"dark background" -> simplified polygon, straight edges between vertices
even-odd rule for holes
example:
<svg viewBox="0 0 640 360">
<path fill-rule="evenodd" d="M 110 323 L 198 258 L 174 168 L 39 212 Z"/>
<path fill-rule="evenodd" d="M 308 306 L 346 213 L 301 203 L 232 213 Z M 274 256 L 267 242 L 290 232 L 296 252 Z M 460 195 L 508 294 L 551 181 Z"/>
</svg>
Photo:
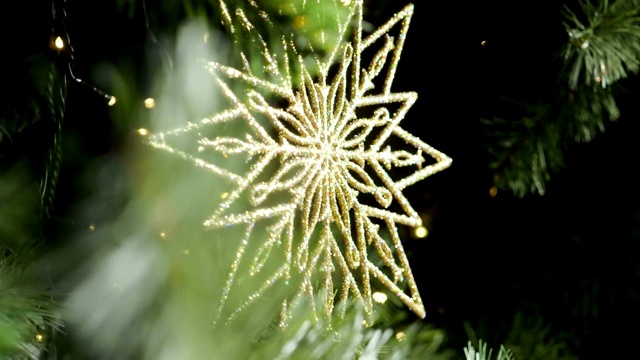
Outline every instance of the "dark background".
<svg viewBox="0 0 640 360">
<path fill-rule="evenodd" d="M 520 199 L 501 189 L 495 197 L 488 196 L 494 174 L 489 167 L 491 139 L 478 119 L 502 112 L 500 95 L 527 102 L 554 101 L 554 90 L 565 85 L 558 80 L 562 62 L 558 55 L 567 40 L 561 17 L 562 2 L 556 1 L 498 1 L 417 2 L 393 89 L 419 92 L 419 100 L 404 120 L 403 127 L 453 158 L 452 167 L 409 188 L 405 192 L 417 211 L 429 214 L 433 220 L 427 239 L 407 241 L 405 247 L 428 312 L 425 321 L 446 328 L 453 346 L 464 347 L 468 336 L 462 324 L 467 321 L 480 337 L 494 343 L 504 341 L 518 312 L 551 326 L 550 336 L 559 336 L 583 359 L 615 358 L 626 354 L 640 333 L 637 326 L 640 316 L 639 253 L 640 221 L 638 160 L 637 81 L 635 76 L 616 84 L 621 117 L 588 145 L 568 141 L 564 169 L 553 175 L 545 196 L 533 195 Z M 96 82 L 94 70 L 99 63 L 110 62 L 123 69 L 143 69 L 130 72 L 138 85 L 140 99 L 151 96 L 145 86 L 156 70 L 143 57 L 151 32 L 170 32 L 180 14 L 154 17 L 168 9 L 149 2 L 146 9 L 152 21 L 148 29 L 139 6 L 132 17 L 110 1 L 67 1 L 67 29 L 74 48 L 74 74 L 80 78 Z M 76 176 L 96 157 L 119 150 L 126 132 L 114 120 L 101 95 L 83 86 L 69 86 L 64 126 L 65 154 L 54 208 L 60 221 L 82 194 Z M 9 59 L 4 96 L 28 96 L 25 57 L 37 50 L 47 53 L 51 32 L 51 2 L 37 1 L 11 5 L 4 15 L 3 36 L 8 39 L 3 58 Z M 368 1 L 366 19 L 377 26 L 405 5 L 389 1 Z M 36 129 L 14 138 L 16 148 L 26 151 L 42 129 Z M 129 129 L 140 127 L 132 120 Z"/>
</svg>

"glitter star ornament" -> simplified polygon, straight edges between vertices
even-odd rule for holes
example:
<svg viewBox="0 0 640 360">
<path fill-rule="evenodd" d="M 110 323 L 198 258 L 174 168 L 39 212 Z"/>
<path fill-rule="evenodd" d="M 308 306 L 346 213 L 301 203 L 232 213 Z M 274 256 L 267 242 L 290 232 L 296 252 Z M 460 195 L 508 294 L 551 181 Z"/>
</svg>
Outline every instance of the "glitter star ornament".
<svg viewBox="0 0 640 360">
<path fill-rule="evenodd" d="M 175 154 L 226 180 L 230 187 L 222 196 L 223 200 L 203 225 L 213 230 L 239 226 L 242 234 L 239 239 L 221 239 L 217 241 L 239 241 L 216 315 L 230 320 L 276 286 L 295 288 L 283 305 L 282 320 L 285 324 L 295 303 L 307 300 L 315 315 L 330 319 L 348 299 L 359 299 L 367 313 L 373 312 L 372 289 L 386 289 L 420 317 L 425 317 L 425 311 L 398 233 L 399 226 L 419 227 L 421 219 L 402 193 L 403 189 L 451 165 L 451 159 L 399 126 L 418 96 L 413 92 L 393 92 L 391 88 L 413 11 L 410 4 L 371 34 L 363 34 L 363 1 L 333 2 L 334 6 L 348 6 L 348 17 L 339 27 L 344 39 L 325 55 L 314 56 L 314 74 L 291 38 L 282 37 L 280 53 L 271 50 L 243 11 L 230 12 L 225 3 L 221 2 L 223 20 L 232 31 L 244 31 L 260 44 L 265 67 L 257 73 L 246 56 L 241 54 L 244 66 L 238 69 L 215 62 L 206 62 L 206 67 L 230 104 L 227 109 L 213 116 L 177 129 L 151 135 L 149 145 Z M 248 278 L 261 278 L 260 284 L 239 302 L 231 302 L 231 296 Z M 178 145 L 189 135 L 195 139 L 184 149 Z M 228 128 L 243 129 L 240 135 L 230 136 Z M 363 65 L 362 57 L 372 51 L 371 61 Z M 241 24 L 239 29 L 233 28 L 234 20 Z"/>
</svg>

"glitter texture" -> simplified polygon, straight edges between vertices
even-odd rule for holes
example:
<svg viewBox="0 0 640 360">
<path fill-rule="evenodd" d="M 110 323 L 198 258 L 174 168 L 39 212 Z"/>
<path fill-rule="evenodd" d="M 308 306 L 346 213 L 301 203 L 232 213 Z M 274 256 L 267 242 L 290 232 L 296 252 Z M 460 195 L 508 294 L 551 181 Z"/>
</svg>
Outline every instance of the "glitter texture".
<svg viewBox="0 0 640 360">
<path fill-rule="evenodd" d="M 319 75 L 313 77 L 291 39 L 282 38 L 280 54 L 270 50 L 247 16 L 239 9 L 233 14 L 221 0 L 223 20 L 231 32 L 241 31 L 250 35 L 260 47 L 265 65 L 261 75 L 253 73 L 247 56 L 240 54 L 244 64 L 242 71 L 211 61 L 205 65 L 230 103 L 230 108 L 216 115 L 174 130 L 149 136 L 149 145 L 177 155 L 229 181 L 233 187 L 223 195 L 223 201 L 203 224 L 212 230 L 236 225 L 245 229 L 229 272 L 217 313 L 231 319 L 274 286 L 289 286 L 289 280 L 296 279 L 294 295 L 284 303 L 282 324 L 286 323 L 290 308 L 298 301 L 309 301 L 317 316 L 332 317 L 335 311 L 334 301 L 342 302 L 350 298 L 360 299 L 368 313 L 373 311 L 371 282 L 373 278 L 419 316 L 424 317 L 425 311 L 398 233 L 398 225 L 415 227 L 421 225 L 421 219 L 402 193 L 404 188 L 450 166 L 451 159 L 401 128 L 399 124 L 418 97 L 414 92 L 392 92 L 391 88 L 414 7 L 409 5 L 372 33 L 363 37 L 362 1 L 332 3 L 349 8 L 349 17 L 339 29 L 346 39 L 324 57 L 316 56 L 315 60 Z M 229 310 L 228 296 L 243 278 L 257 276 L 269 267 L 270 274 L 262 274 L 262 284 L 241 303 Z M 227 157 L 243 155 L 249 167 L 240 174 L 235 169 L 204 158 L 205 153 L 213 153 Z M 248 130 L 241 136 L 199 136 L 203 129 L 238 123 Z M 171 141 L 189 135 L 198 137 L 192 150 L 182 150 Z M 282 253 L 281 263 L 267 267 L 273 249 Z M 361 56 L 372 50 L 371 62 L 362 67 Z M 244 196 L 250 208 L 236 211 L 237 205 Z M 404 168 L 403 177 L 394 180 L 393 168 Z M 230 83 L 238 81 L 244 85 L 241 91 L 234 91 Z M 320 309 L 314 299 L 320 293 L 325 295 Z M 249 246 L 256 247 L 247 260 Z M 397 37 L 389 35 L 395 29 Z"/>
</svg>

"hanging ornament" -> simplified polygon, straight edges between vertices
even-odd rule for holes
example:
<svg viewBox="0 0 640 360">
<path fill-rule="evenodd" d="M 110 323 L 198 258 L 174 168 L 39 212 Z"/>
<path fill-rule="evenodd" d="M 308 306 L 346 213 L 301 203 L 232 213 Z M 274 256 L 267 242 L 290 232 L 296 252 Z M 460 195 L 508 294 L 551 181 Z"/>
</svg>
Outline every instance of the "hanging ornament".
<svg viewBox="0 0 640 360">
<path fill-rule="evenodd" d="M 417 98 L 415 92 L 392 92 L 391 88 L 413 11 L 410 4 L 371 34 L 363 35 L 362 0 L 332 4 L 348 7 L 348 17 L 339 28 L 345 39 L 324 57 L 316 55 L 313 72 L 294 44 L 293 37 L 282 37 L 279 52 L 272 51 L 242 10 L 234 12 L 241 27 L 232 29 L 258 40 L 266 66 L 259 75 L 242 53 L 245 67 L 238 69 L 215 62 L 207 62 L 206 67 L 230 104 L 227 109 L 213 116 L 174 130 L 150 135 L 149 144 L 156 148 L 171 152 L 228 181 L 231 185 L 216 210 L 203 224 L 210 229 L 240 227 L 244 229 L 224 287 L 217 315 L 232 319 L 274 286 L 295 286 L 294 295 L 283 304 L 284 323 L 291 314 L 292 303 L 308 301 L 317 317 L 321 311 L 327 320 L 335 313 L 334 301 L 343 302 L 351 298 L 360 299 L 366 312 L 372 313 L 372 281 L 395 296 L 420 317 L 425 317 L 425 311 L 398 233 L 398 225 L 416 227 L 423 223 L 402 192 L 404 188 L 450 166 L 452 160 L 400 127 L 400 123 Z M 229 296 L 246 279 L 258 276 L 265 280 L 240 304 L 230 303 Z M 236 20 L 221 1 L 223 20 L 229 27 Z M 364 66 L 361 59 L 366 51 L 372 51 L 372 60 Z M 246 132 L 237 136 L 229 136 L 230 129 L 244 128 Z M 196 140 L 186 150 L 182 147 L 186 136 Z M 238 172 L 237 160 L 247 162 L 247 169 Z M 319 310 L 314 298 L 323 293 L 324 300 Z M 394 168 L 402 168 L 403 177 L 395 176 Z M 398 31 L 396 38 L 389 35 L 392 30 Z"/>
</svg>

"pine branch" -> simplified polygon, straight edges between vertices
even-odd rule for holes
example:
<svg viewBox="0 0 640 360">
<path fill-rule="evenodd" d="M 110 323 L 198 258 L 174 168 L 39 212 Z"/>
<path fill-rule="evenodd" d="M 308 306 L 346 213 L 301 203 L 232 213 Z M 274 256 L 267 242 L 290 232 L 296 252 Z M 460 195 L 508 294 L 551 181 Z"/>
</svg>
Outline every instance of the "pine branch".
<svg viewBox="0 0 640 360">
<path fill-rule="evenodd" d="M 564 59 L 570 69 L 568 83 L 571 89 L 575 90 L 579 88 L 580 84 L 590 85 L 598 85 L 605 88 L 619 80 L 625 78 L 631 73 L 636 74 L 640 66 L 640 3 L 636 0 L 599 0 L 595 1 L 579 1 L 582 12 L 581 17 L 566 6 L 563 14 L 566 20 L 564 24 L 569 37 L 569 42 L 564 49 Z"/>
<path fill-rule="evenodd" d="M 53 207 L 54 196 L 62 160 L 61 139 L 66 100 L 67 84 L 66 77 L 58 73 L 54 65 L 49 72 L 49 80 L 47 86 L 47 96 L 51 122 L 52 132 L 52 140 L 45 159 L 43 175 L 40 181 L 42 212 L 45 217 L 50 217 L 51 211 Z"/>
<path fill-rule="evenodd" d="M 22 251 L 12 252 L 0 259 L 0 357 L 5 357 L 20 359 L 38 359 L 42 352 L 46 351 L 47 338 L 52 329 L 59 329 L 63 325 L 58 321 L 56 307 L 49 292 L 34 285 L 34 281 L 27 274 L 25 267 L 31 260 L 30 249 Z"/>
<path fill-rule="evenodd" d="M 569 142 L 591 142 L 599 132 L 604 132 L 606 123 L 617 120 L 620 116 L 612 85 L 640 70 L 640 2 L 636 0 L 598 1 L 580 1 L 581 13 L 577 14 L 566 6 L 563 13 L 566 19 L 565 26 L 570 39 L 563 50 L 565 68 L 569 70 L 560 74 L 561 83 L 566 83 L 568 87 L 556 90 L 553 99 L 546 104 L 534 104 L 522 105 L 519 111 L 522 115 L 522 119 L 508 120 L 497 117 L 491 120 L 480 119 L 491 130 L 487 133 L 493 144 L 489 152 L 497 159 L 489 165 L 496 171 L 494 182 L 498 188 L 507 189 L 519 197 L 532 193 L 544 194 L 552 175 L 563 167 L 563 158 Z"/>
<path fill-rule="evenodd" d="M 562 97 L 566 100 L 560 104 L 560 108 L 557 117 L 557 122 L 563 132 L 563 141 L 568 142 L 572 140 L 578 142 L 589 142 L 593 140 L 598 133 L 605 132 L 605 123 L 616 121 L 621 116 L 611 87 L 605 88 L 583 85 L 576 91 L 564 91 Z"/>
<path fill-rule="evenodd" d="M 480 119 L 484 124 L 491 128 L 491 133 L 487 134 L 495 145 L 489 150 L 495 159 L 490 165 L 495 172 L 494 179 L 495 185 L 502 189 L 508 189 L 517 196 L 522 197 L 529 193 L 537 193 L 541 195 L 545 193 L 547 183 L 550 179 L 550 173 L 557 171 L 562 167 L 563 142 L 558 127 L 554 120 L 555 110 L 550 105 L 532 105 L 520 104 L 521 111 L 527 113 L 524 117 L 515 121 L 508 121 L 502 118 Z"/>
<path fill-rule="evenodd" d="M 532 316 L 526 316 L 521 313 L 517 313 L 511 325 L 511 329 L 505 341 L 505 342 L 515 355 L 514 359 L 541 360 L 577 360 L 577 357 L 572 354 L 569 350 L 566 335 L 562 334 L 554 333 L 550 324 L 541 319 L 540 315 Z"/>
<path fill-rule="evenodd" d="M 493 360 L 492 353 L 494 349 L 487 349 L 487 344 L 480 340 L 477 351 L 469 340 L 467 347 L 464 348 L 465 358 L 467 360 Z M 511 350 L 507 350 L 502 344 L 495 360 L 516 360 L 512 353 Z"/>
</svg>

